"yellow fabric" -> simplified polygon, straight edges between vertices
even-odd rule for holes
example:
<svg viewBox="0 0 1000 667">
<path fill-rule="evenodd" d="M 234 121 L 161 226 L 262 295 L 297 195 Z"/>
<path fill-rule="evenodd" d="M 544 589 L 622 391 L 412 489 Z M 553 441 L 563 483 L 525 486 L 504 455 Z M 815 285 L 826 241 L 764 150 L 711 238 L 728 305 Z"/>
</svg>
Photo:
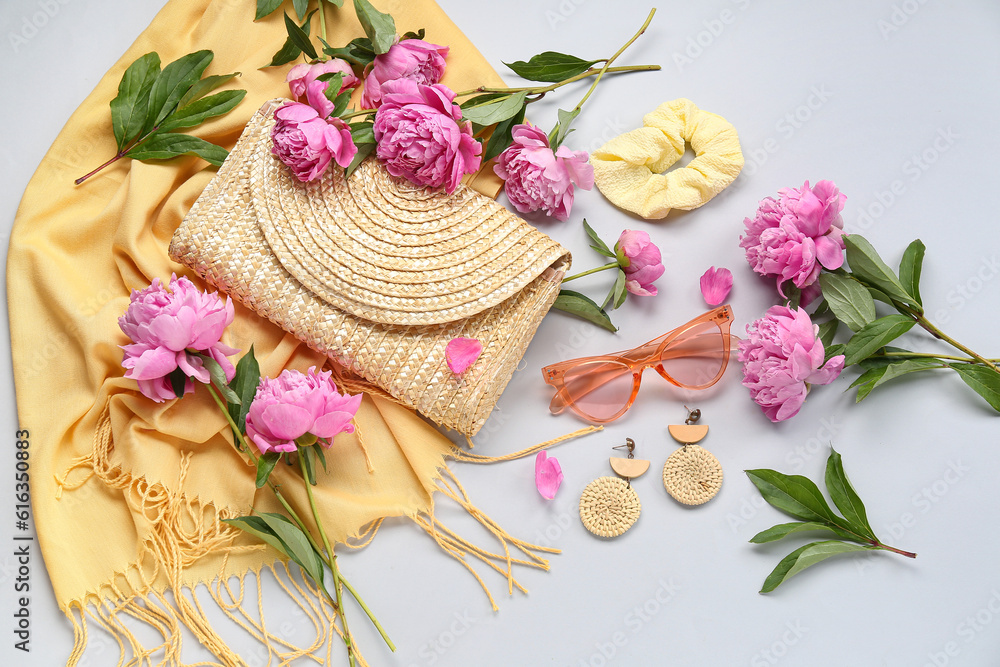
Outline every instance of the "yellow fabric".
<svg viewBox="0 0 1000 667">
<path fill-rule="evenodd" d="M 284 78 L 290 66 L 260 70 L 285 40 L 282 11 L 253 24 L 254 3 L 244 0 L 171 0 L 70 118 L 37 170 L 22 199 L 10 240 L 6 281 L 20 427 L 30 430 L 32 499 L 39 540 L 60 608 L 81 610 L 90 602 L 92 620 L 115 628 L 117 609 L 138 616 L 173 637 L 178 618 L 227 663 L 238 664 L 203 623 L 196 597 L 172 611 L 153 611 L 162 590 L 210 581 L 225 573 L 258 571 L 278 555 L 216 519 L 279 508 L 266 489 L 256 493 L 253 471 L 233 449 L 226 424 L 203 386 L 182 400 L 156 404 L 139 394 L 133 381 L 124 379 L 119 346 L 127 342 L 116 322 L 128 304 L 130 291 L 177 272 L 199 280 L 166 257 L 172 233 L 216 170 L 194 156 L 147 164 L 123 159 L 78 187 L 72 181 L 115 154 L 108 102 L 114 97 L 124 69 L 140 55 L 156 50 L 164 64 L 197 49 L 210 48 L 216 55 L 206 74 L 243 72 L 229 87 L 246 88 L 247 98 L 233 112 L 193 129 L 192 134 L 231 148 L 251 115 L 265 101 L 288 93 Z M 326 528 L 337 543 L 364 532 L 365 525 L 384 516 L 417 516 L 432 509 L 431 497 L 451 442 L 413 413 L 382 397 L 366 396 L 356 419 L 359 436 L 339 435 L 327 457 L 332 464 L 317 490 Z M 483 84 L 503 85 L 496 73 L 432 0 L 373 1 L 394 15 L 399 33 L 424 27 L 429 41 L 450 46 L 445 82 L 457 90 Z M 237 306 L 237 317 L 223 341 L 242 350 L 253 344 L 264 375 L 322 365 L 326 360 L 268 322 Z M 330 43 L 343 44 L 363 33 L 348 1 L 342 10 L 320 2 L 327 15 Z M 289 472 L 278 467 L 277 480 L 300 511 L 307 507 L 301 484 L 288 481 Z M 490 172 L 473 185 L 493 197 L 500 185 Z M 81 617 L 73 659 L 78 658 L 88 616 Z M 108 600 L 131 604 L 102 612 L 100 603 Z"/>
<path fill-rule="evenodd" d="M 617 206 L 648 219 L 665 218 L 671 209 L 689 210 L 702 206 L 735 180 L 742 168 L 744 161 L 736 131 L 730 123 L 720 116 L 700 109 L 687 99 L 678 99 L 661 105 L 643 118 L 644 127 L 627 132 L 612 139 L 591 155 L 590 161 L 594 168 L 595 183 L 604 196 Z M 663 174 L 685 153 L 685 142 L 689 142 L 697 155 L 688 165 Z"/>
</svg>

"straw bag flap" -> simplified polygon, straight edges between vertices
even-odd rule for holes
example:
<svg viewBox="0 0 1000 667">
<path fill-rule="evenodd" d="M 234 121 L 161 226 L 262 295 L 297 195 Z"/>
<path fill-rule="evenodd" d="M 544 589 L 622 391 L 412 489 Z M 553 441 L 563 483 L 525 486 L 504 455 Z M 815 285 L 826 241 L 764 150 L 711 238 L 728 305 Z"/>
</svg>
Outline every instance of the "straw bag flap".
<svg viewBox="0 0 1000 667">
<path fill-rule="evenodd" d="M 368 159 L 346 180 L 339 168 L 310 183 L 301 183 L 269 151 L 273 112 L 284 100 L 271 100 L 257 112 L 230 155 L 177 230 L 170 248 L 171 257 L 194 269 L 204 279 L 433 421 L 471 435 L 479 430 L 511 376 L 541 320 L 558 294 L 560 281 L 569 264 L 568 251 L 494 201 L 462 185 L 453 193 L 418 187 L 388 174 L 375 159 Z M 449 340 L 459 336 L 478 338 L 485 348 L 479 360 L 459 379 L 448 370 L 444 351 Z"/>
</svg>

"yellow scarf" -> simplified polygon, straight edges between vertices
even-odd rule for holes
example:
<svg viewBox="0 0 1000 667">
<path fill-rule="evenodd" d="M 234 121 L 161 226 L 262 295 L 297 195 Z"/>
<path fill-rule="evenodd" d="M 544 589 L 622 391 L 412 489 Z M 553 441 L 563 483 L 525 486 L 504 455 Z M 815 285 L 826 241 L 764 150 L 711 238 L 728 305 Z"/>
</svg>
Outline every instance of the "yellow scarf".
<svg viewBox="0 0 1000 667">
<path fill-rule="evenodd" d="M 243 72 L 233 85 L 249 92 L 235 111 L 193 129 L 198 136 L 230 148 L 255 110 L 266 100 L 287 94 L 286 67 L 259 70 L 286 39 L 281 11 L 254 24 L 254 3 L 243 0 L 174 0 L 169 2 L 72 116 L 38 168 L 23 197 L 11 235 L 8 263 L 8 297 L 19 420 L 31 439 L 31 492 L 39 542 L 58 603 L 75 625 L 76 644 L 68 662 L 75 665 L 86 649 L 86 623 L 99 623 L 119 641 L 125 655 L 176 664 L 180 654 L 180 625 L 186 626 L 225 665 L 245 664 L 207 621 L 194 587 L 204 582 L 220 607 L 229 600 L 227 579 L 270 568 L 285 586 L 305 586 L 295 568 L 286 569 L 277 552 L 217 520 L 257 511 L 281 511 L 267 489 L 256 492 L 253 471 L 235 451 L 224 420 L 203 388 L 181 400 L 155 404 L 138 393 L 135 382 L 123 378 L 121 345 L 127 342 L 116 322 L 128 304 L 130 291 L 187 271 L 167 259 L 167 246 L 176 227 L 216 171 L 194 156 L 147 164 L 124 159 L 77 187 L 72 181 L 116 153 L 108 105 L 127 66 L 142 54 L 157 50 L 164 64 L 197 49 L 210 48 L 216 54 L 207 74 Z M 329 538 L 341 543 L 361 537 L 384 517 L 409 516 L 426 529 L 449 554 L 460 559 L 470 545 L 429 519 L 434 491 L 441 490 L 483 522 L 500 541 L 497 553 L 483 552 L 477 556 L 512 581 L 510 546 L 519 547 L 531 556 L 523 563 L 546 568 L 529 546 L 512 539 L 479 513 L 445 468 L 444 457 L 454 450 L 450 441 L 415 414 L 387 399 L 368 395 L 356 417 L 357 435 L 339 435 L 327 457 L 335 463 L 316 489 Z M 394 16 L 400 33 L 426 27 L 428 41 L 450 46 L 445 83 L 458 90 L 483 84 L 503 85 L 496 73 L 432 0 L 375 2 Z M 283 369 L 322 366 L 326 359 L 240 306 L 223 342 L 244 350 L 253 343 L 264 375 L 275 376 Z M 362 33 L 349 1 L 337 11 L 325 2 L 332 45 L 342 45 Z M 329 608 L 316 608 L 323 635 L 310 647 L 276 647 L 287 658 L 315 650 L 340 631 Z M 163 643 L 151 651 L 119 621 L 125 612 L 163 634 Z M 222 609 L 258 641 L 271 645 L 276 639 L 237 609 Z M 283 489 L 299 508 L 306 506 L 301 481 L 287 478 Z M 472 185 L 492 197 L 500 185 L 488 168 Z M 279 465 L 277 481 L 290 474 Z"/>
</svg>

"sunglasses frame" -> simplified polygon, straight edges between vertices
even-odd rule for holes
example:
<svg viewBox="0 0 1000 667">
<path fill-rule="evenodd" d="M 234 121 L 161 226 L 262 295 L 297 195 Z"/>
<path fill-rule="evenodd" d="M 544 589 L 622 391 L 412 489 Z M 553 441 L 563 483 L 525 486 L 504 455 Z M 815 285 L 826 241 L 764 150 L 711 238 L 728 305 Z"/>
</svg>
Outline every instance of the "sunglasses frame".
<svg viewBox="0 0 1000 667">
<path fill-rule="evenodd" d="M 609 423 L 619 418 L 630 408 L 637 396 L 643 371 L 651 366 L 666 380 L 676 387 L 693 390 L 705 389 L 716 384 L 726 371 L 731 353 L 731 337 L 730 330 L 733 318 L 732 308 L 727 304 L 707 312 L 644 344 L 632 349 L 610 354 L 578 358 L 555 363 L 541 369 L 545 382 L 557 389 L 550 405 L 550 411 L 554 414 L 560 414 L 568 407 L 576 414 L 587 421 L 599 424 Z M 599 418 L 583 413 L 576 403 L 569 395 L 564 382 L 566 372 L 584 363 L 598 363 L 603 361 L 617 363 L 628 367 L 632 373 L 632 391 L 626 404 L 610 418 Z M 695 327 L 707 323 L 715 323 L 722 333 L 723 349 L 722 363 L 715 377 L 703 384 L 691 385 L 678 381 L 662 368 L 663 352 L 683 334 Z"/>
</svg>

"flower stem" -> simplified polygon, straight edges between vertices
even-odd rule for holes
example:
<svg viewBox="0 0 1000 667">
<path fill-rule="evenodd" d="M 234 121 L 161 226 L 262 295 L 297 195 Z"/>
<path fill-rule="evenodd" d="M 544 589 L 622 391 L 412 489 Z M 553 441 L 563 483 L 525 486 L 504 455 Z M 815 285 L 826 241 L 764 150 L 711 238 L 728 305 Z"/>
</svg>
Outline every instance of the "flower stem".
<svg viewBox="0 0 1000 667">
<path fill-rule="evenodd" d="M 347 119 L 359 116 L 373 114 L 378 110 L 372 109 L 361 109 L 345 115 L 340 116 L 341 120 L 347 120 Z"/>
<path fill-rule="evenodd" d="M 522 87 L 491 87 L 483 86 L 456 93 L 457 97 L 466 96 L 481 93 L 507 93 L 526 92 L 530 94 L 545 94 L 565 85 L 602 73 L 618 73 L 638 71 L 654 71 L 662 69 L 660 65 L 639 65 L 635 66 L 624 66 L 605 68 L 591 68 L 583 72 L 548 86 Z"/>
<path fill-rule="evenodd" d="M 572 280 L 601 271 L 611 269 L 619 266 L 618 262 L 610 262 L 610 263 L 567 277 L 562 280 L 563 283 Z"/>
<path fill-rule="evenodd" d="M 353 639 L 348 626 L 346 615 L 342 600 L 342 584 L 336 560 L 336 556 L 323 527 L 316 504 L 311 484 L 309 483 L 305 460 L 305 453 L 300 450 L 298 456 L 301 469 L 313 517 L 327 553 L 334 583 L 337 608 L 340 612 L 343 629 L 343 637 L 348 653 L 349 662 L 352 667 L 356 666 L 355 654 Z"/>
<path fill-rule="evenodd" d="M 910 558 L 916 558 L 917 554 L 913 552 L 910 552 L 876 542 L 875 546 L 880 549 L 888 551 Z"/>
<path fill-rule="evenodd" d="M 982 364 L 988 368 L 1000 372 L 1000 370 L 994 362 L 985 358 L 952 338 L 948 336 L 926 318 L 923 314 L 919 314 L 914 311 L 910 310 L 910 312 L 915 318 L 918 324 L 930 333 L 935 337 L 948 343 L 957 349 L 965 353 L 977 362 Z"/>
<path fill-rule="evenodd" d="M 971 357 L 963 357 L 930 353 L 904 352 L 885 352 L 874 354 L 867 358 L 923 358 L 939 360 L 946 360 L 970 363 L 976 363 L 977 360 Z M 999 363 L 1000 359 L 987 359 L 988 362 Z"/>
<path fill-rule="evenodd" d="M 586 101 L 596 88 L 603 75 L 608 72 L 611 65 L 623 52 L 643 34 L 649 25 L 657 9 L 653 8 L 642 26 L 636 34 L 627 42 L 610 58 L 606 61 L 604 65 L 598 73 L 596 78 L 587 92 L 584 96 L 571 112 L 578 111 Z"/>
<path fill-rule="evenodd" d="M 74 181 L 74 185 L 79 185 L 102 170 L 125 156 L 127 150 L 123 150 L 95 169 Z"/>
<path fill-rule="evenodd" d="M 390 650 L 395 651 L 395 646 L 383 628 L 367 605 L 350 583 L 336 569 L 336 564 L 328 557 L 323 561 L 336 573 L 335 580 L 339 577 L 339 581 L 345 586 L 365 612 L 386 643 Z M 278 489 L 269 479 L 267 484 L 270 489 L 294 522 L 300 529 L 309 541 L 311 546 L 322 556 L 322 551 L 305 524 Z M 236 424 L 225 405 L 210 383 L 207 387 L 210 394 L 226 418 L 234 433 L 253 463 L 255 468 L 257 464 L 257 457 Z M 331 602 L 337 603 L 339 612 L 343 613 L 338 600 L 334 601 L 327 591 L 327 596 L 331 598 Z M 317 516 L 317 524 L 325 541 L 326 537 Z M 312 495 L 311 490 L 307 482 L 307 490 L 312 504 Z M 320 589 L 326 591 L 321 585 Z"/>
<path fill-rule="evenodd" d="M 324 7 L 324 0 L 317 0 L 318 7 L 320 14 L 320 24 L 321 38 L 324 43 L 328 43 L 327 34 L 326 13 Z"/>
</svg>

